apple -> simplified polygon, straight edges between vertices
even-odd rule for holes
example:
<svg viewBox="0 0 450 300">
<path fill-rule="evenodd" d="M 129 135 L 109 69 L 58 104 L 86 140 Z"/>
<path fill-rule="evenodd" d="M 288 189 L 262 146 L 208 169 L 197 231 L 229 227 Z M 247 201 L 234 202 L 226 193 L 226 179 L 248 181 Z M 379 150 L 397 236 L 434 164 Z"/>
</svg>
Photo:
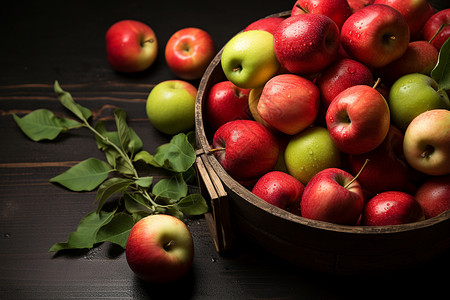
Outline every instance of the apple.
<svg viewBox="0 0 450 300">
<path fill-rule="evenodd" d="M 278 171 L 272 171 L 265 174 L 260 178 L 258 180 L 252 189 L 252 193 L 269 203 L 284 210 L 288 211 L 296 215 L 300 215 L 300 201 L 305 187 L 302 183 L 292 176 L 284 172 Z"/>
<path fill-rule="evenodd" d="M 352 58 L 361 62 L 369 67 L 374 67 L 378 68 L 386 65 L 402 56 L 408 46 L 410 38 L 409 28 L 403 16 L 395 9 L 389 6 L 380 4 L 372 4 L 361 9 L 355 12 L 347 19 L 342 27 L 340 39 L 343 47 L 347 54 Z"/>
<path fill-rule="evenodd" d="M 359 154 L 368 152 L 374 149 L 380 145 L 388 134 L 390 123 L 390 113 L 388 105 L 383 96 L 375 88 L 365 85 L 357 85 L 348 88 L 340 93 L 336 97 L 331 103 L 326 114 L 326 123 L 331 138 L 336 146 L 343 152 L 350 154 Z"/>
<path fill-rule="evenodd" d="M 428 41 L 431 40 L 431 44 L 435 46 L 439 50 L 440 50 L 445 41 L 450 37 L 450 8 L 447 8 L 437 12 L 428 19 L 424 25 L 422 29 L 422 38 Z"/>
<path fill-rule="evenodd" d="M 208 92 L 205 103 L 205 110 L 206 118 L 208 123 L 214 131 L 227 122 L 239 119 L 250 119 L 251 115 L 249 108 L 248 100 L 250 89 L 243 89 L 236 86 L 231 81 L 220 81 L 222 82 L 215 83 Z"/>
<path fill-rule="evenodd" d="M 348 170 L 351 174 L 357 174 L 364 164 L 367 159 L 369 160 L 363 171 L 358 177 L 358 181 L 361 185 L 366 194 L 373 195 L 382 192 L 392 190 L 404 190 L 411 180 L 410 169 L 403 156 L 403 141 L 404 135 L 399 129 L 391 125 L 387 136 L 383 142 L 373 150 L 366 153 L 354 155 L 349 155 L 347 160 Z"/>
<path fill-rule="evenodd" d="M 296 134 L 308 127 L 313 123 L 317 115 L 319 107 L 319 90 L 316 85 L 309 80 L 294 74 L 282 74 L 273 77 L 265 84 L 263 89 L 257 106 L 257 110 L 262 119 L 268 123 L 273 127 L 284 133 L 292 135 Z"/>
<path fill-rule="evenodd" d="M 373 4 L 374 0 L 347 0 L 351 9 L 353 13 L 369 5 Z"/>
<path fill-rule="evenodd" d="M 434 8 L 425 0 L 375 0 L 373 4 L 382 4 L 390 6 L 400 12 L 405 19 L 408 24 L 410 31 L 411 38 L 416 36 L 422 28 L 427 20 L 435 13 Z"/>
<path fill-rule="evenodd" d="M 339 150 L 332 141 L 328 132 L 324 127 L 314 126 L 308 128 L 292 137 L 286 147 L 284 154 L 285 162 L 288 173 L 306 185 L 315 174 L 327 168 L 340 167 L 341 163 L 341 154 Z"/>
<path fill-rule="evenodd" d="M 123 20 L 115 23 L 107 30 L 105 38 L 106 44 L 107 59 L 113 69 L 119 72 L 131 73 L 143 71 L 151 66 L 157 57 L 158 49 L 158 42 L 154 31 L 147 25 L 141 22 L 133 20 Z"/>
<path fill-rule="evenodd" d="M 204 72 L 216 54 L 216 49 L 212 38 L 209 33 L 201 29 L 192 27 L 177 30 L 169 39 L 165 48 L 165 58 L 169 67 L 175 75 L 185 80 L 195 80 L 201 78 Z"/>
<path fill-rule="evenodd" d="M 446 109 L 434 109 L 425 112 L 414 118 L 407 128 L 404 137 L 403 149 L 406 160 L 415 169 L 426 174 L 436 176 L 450 174 L 450 111 Z"/>
<path fill-rule="evenodd" d="M 320 91 L 320 108 L 325 118 L 326 111 L 334 98 L 342 91 L 352 86 L 359 85 L 365 85 L 374 86 L 374 80 L 371 70 L 363 64 L 352 59 L 346 58 L 338 60 L 335 62 L 321 73 L 315 82 Z"/>
<path fill-rule="evenodd" d="M 296 15 L 286 18 L 278 27 L 274 34 L 274 47 L 276 56 L 283 68 L 292 73 L 302 75 L 307 75 L 316 73 L 323 70 L 333 62 L 337 57 L 339 50 L 339 29 L 335 22 L 325 15 L 311 14 L 304 14 Z"/>
<path fill-rule="evenodd" d="M 444 90 L 440 90 L 436 81 L 430 76 L 418 73 L 413 73 L 402 76 L 394 82 L 390 89 L 388 103 L 390 108 L 392 123 L 400 129 L 404 131 L 412 120 L 420 114 L 428 110 L 441 108 L 446 109 L 450 108 L 450 101 L 448 95 Z"/>
<path fill-rule="evenodd" d="M 418 201 L 411 195 L 400 191 L 386 191 L 375 196 L 369 200 L 366 204 L 362 214 L 361 223 L 364 226 L 374 226 L 397 225 L 416 222 L 424 220 L 424 213 L 422 208 Z"/>
<path fill-rule="evenodd" d="M 255 88 L 263 85 L 278 72 L 280 65 L 274 53 L 273 39 L 273 35 L 267 31 L 259 30 L 242 31 L 230 39 L 224 46 L 221 58 L 221 65 L 227 79 L 232 82 L 237 86 L 243 88 Z"/>
<path fill-rule="evenodd" d="M 426 41 L 414 41 L 409 43 L 408 48 L 402 56 L 385 66 L 375 71 L 382 78 L 383 82 L 392 85 L 396 80 L 405 75 L 413 73 L 419 73 L 427 75 L 430 75 L 438 60 L 439 51 L 430 43 Z"/>
<path fill-rule="evenodd" d="M 334 21 L 340 29 L 345 21 L 352 13 L 352 11 L 347 1 L 348 0 L 297 0 L 291 10 L 291 16 L 308 13 L 325 15 Z"/>
<path fill-rule="evenodd" d="M 260 19 L 249 24 L 244 30 L 244 31 L 257 30 L 261 30 L 266 31 L 272 34 L 273 34 L 278 26 L 284 19 L 285 18 L 279 17 L 269 17 L 261 19 Z"/>
<path fill-rule="evenodd" d="M 147 98 L 146 107 L 147 116 L 154 127 L 161 132 L 169 135 L 173 135 L 181 132 L 185 132 L 193 128 L 195 120 L 195 101 L 197 93 L 197 88 L 188 82 L 180 80 L 168 80 L 159 83 L 151 90 Z"/>
<path fill-rule="evenodd" d="M 126 259 L 129 266 L 136 275 L 143 280 L 152 283 L 166 283 L 174 281 L 185 275 L 191 268 L 193 262 L 194 252 L 194 248 L 192 236 L 188 228 L 181 220 L 169 215 L 157 214 L 159 215 L 151 215 L 140 220 L 133 226 L 129 234 L 126 245 Z"/>
<path fill-rule="evenodd" d="M 450 175 L 446 175 L 442 176 L 435 176 L 431 177 L 424 182 L 418 189 L 415 194 L 415 198 L 421 205 L 424 211 L 425 218 L 431 218 L 436 216 L 450 209 Z"/>
<path fill-rule="evenodd" d="M 273 169 L 278 159 L 279 149 L 279 143 L 275 135 L 271 133 L 268 129 L 258 122 L 251 120 L 235 120 L 224 124 L 214 133 L 211 151 L 228 174 L 237 181 L 248 181 L 256 179 Z"/>
<path fill-rule="evenodd" d="M 350 173 L 338 168 L 327 168 L 317 173 L 307 184 L 300 203 L 301 209 L 301 216 L 305 218 L 317 220 L 344 225 L 355 225 L 359 218 L 363 210 L 364 204 L 364 197 L 362 189 L 360 185 Z"/>
<path fill-rule="evenodd" d="M 274 132 L 278 132 L 278 131 L 265 121 L 262 118 L 259 114 L 257 108 L 262 91 L 264 86 L 254 88 L 250 90 L 249 97 L 248 99 L 249 103 L 248 102 L 250 112 L 254 120 L 262 124 L 269 129 Z"/>
</svg>

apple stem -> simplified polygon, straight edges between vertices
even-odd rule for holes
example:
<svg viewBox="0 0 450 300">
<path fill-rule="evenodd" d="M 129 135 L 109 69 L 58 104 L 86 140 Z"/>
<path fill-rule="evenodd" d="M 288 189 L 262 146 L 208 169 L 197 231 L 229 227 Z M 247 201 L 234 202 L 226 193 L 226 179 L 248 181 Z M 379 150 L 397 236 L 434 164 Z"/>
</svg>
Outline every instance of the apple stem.
<svg viewBox="0 0 450 300">
<path fill-rule="evenodd" d="M 144 41 L 140 44 L 142 45 L 146 43 L 153 43 L 154 41 L 154 39 L 152 38 L 149 39 Z"/>
<path fill-rule="evenodd" d="M 219 147 L 217 148 L 213 148 L 209 150 L 209 153 L 212 153 L 213 152 L 226 150 L 227 149 L 223 147 Z"/>
<path fill-rule="evenodd" d="M 170 249 L 174 244 L 175 246 L 175 242 L 174 240 L 170 240 L 170 241 L 163 246 L 163 247 L 166 251 L 170 250 Z"/>
<path fill-rule="evenodd" d="M 420 156 L 423 158 L 425 158 L 429 156 L 430 154 L 434 152 L 434 148 L 431 146 L 429 144 L 421 154 Z"/>
<path fill-rule="evenodd" d="M 363 165 L 359 171 L 353 179 L 343 187 L 347 189 L 359 176 L 362 172 L 369 161 L 369 159 L 366 159 Z"/>
<path fill-rule="evenodd" d="M 305 13 L 309 13 L 309 12 L 305 7 L 304 9 L 301 5 L 297 3 L 296 6 L 297 7 Z"/>
<path fill-rule="evenodd" d="M 376 89 L 381 81 L 381 78 L 378 78 L 375 83 L 374 82 L 373 88 Z"/>
<path fill-rule="evenodd" d="M 445 24 L 441 24 L 441 25 L 434 35 L 433 35 L 429 41 L 429 43 L 431 43 L 435 37 L 439 34 L 442 29 L 444 28 Z"/>
</svg>

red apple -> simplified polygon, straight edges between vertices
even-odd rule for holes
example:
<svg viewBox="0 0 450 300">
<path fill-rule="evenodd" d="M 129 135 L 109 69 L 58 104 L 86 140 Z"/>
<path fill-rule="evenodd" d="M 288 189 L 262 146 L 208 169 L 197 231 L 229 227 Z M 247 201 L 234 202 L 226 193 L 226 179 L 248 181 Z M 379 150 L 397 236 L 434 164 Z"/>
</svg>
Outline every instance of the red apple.
<svg viewBox="0 0 450 300">
<path fill-rule="evenodd" d="M 278 171 L 271 171 L 262 176 L 256 183 L 252 189 L 253 193 L 267 202 L 282 209 L 297 215 L 300 215 L 300 202 L 304 189 L 304 185 L 298 180 L 292 176 L 284 172 Z"/>
<path fill-rule="evenodd" d="M 375 89 L 366 85 L 357 85 L 349 88 L 340 93 L 332 102 L 329 107 L 326 116 L 327 127 L 331 137 L 336 146 L 342 151 L 349 154 L 359 154 L 368 152 L 379 146 L 383 141 L 387 135 L 390 125 L 390 113 L 388 105 L 383 96 Z"/>
<path fill-rule="evenodd" d="M 450 7 L 437 12 L 428 19 L 424 25 L 422 31 L 422 38 L 428 41 L 432 39 L 431 43 L 439 50 L 440 50 L 443 44 L 450 36 Z"/>
<path fill-rule="evenodd" d="M 323 116 L 325 116 L 326 111 L 334 98 L 342 91 L 352 86 L 359 85 L 366 85 L 373 86 L 374 82 L 372 73 L 370 69 L 361 63 L 352 59 L 344 58 L 335 62 L 321 73 L 315 82 L 320 91 L 320 109 L 323 113 Z"/>
<path fill-rule="evenodd" d="M 184 28 L 174 33 L 167 42 L 165 49 L 165 58 L 168 65 L 175 75 L 186 80 L 193 80 L 201 78 L 201 77 L 213 58 L 216 52 L 214 42 L 209 33 L 201 29 L 189 27 L 190 28 Z"/>
<path fill-rule="evenodd" d="M 422 28 L 427 20 L 435 13 L 434 8 L 425 0 L 375 0 L 373 4 L 382 4 L 390 6 L 400 12 L 405 19 L 408 24 L 410 31 L 411 37 L 415 37 L 419 32 Z"/>
<path fill-rule="evenodd" d="M 352 11 L 347 1 L 348 0 L 297 0 L 294 5 L 291 11 L 291 16 L 308 13 L 327 15 L 331 19 L 341 28 L 346 19 L 352 14 Z"/>
<path fill-rule="evenodd" d="M 186 274 L 192 266 L 194 253 L 193 240 L 190 232 L 186 225 L 179 219 L 172 216 L 159 214 L 161 215 L 151 215 L 140 220 L 134 225 L 129 234 L 126 246 L 126 259 L 129 266 L 136 275 L 143 280 L 152 283 L 168 283 L 180 278 Z"/>
<path fill-rule="evenodd" d="M 396 10 L 390 6 L 379 4 L 372 4 L 357 11 L 347 18 L 341 30 L 341 42 L 344 49 L 350 57 L 363 63 L 369 67 L 380 67 L 384 66 L 403 55 L 408 46 L 410 37 L 409 28 L 403 16 Z"/>
<path fill-rule="evenodd" d="M 274 34 L 275 31 L 278 26 L 284 19 L 285 18 L 279 17 L 268 17 L 266 18 L 260 19 L 248 25 L 244 30 L 244 31 L 255 30 L 261 30 L 266 31 L 272 34 Z"/>
<path fill-rule="evenodd" d="M 426 218 L 431 218 L 440 214 L 445 211 L 450 210 L 450 175 L 446 175 L 444 176 L 437 176 L 431 177 L 422 184 L 418 189 L 415 194 L 415 198 L 421 205 L 423 209 Z"/>
<path fill-rule="evenodd" d="M 319 90 L 315 84 L 308 80 L 300 76 L 293 74 L 281 74 L 270 79 L 264 86 L 257 106 L 257 110 L 261 118 L 273 127 L 284 133 L 292 135 L 298 133 L 312 124 L 317 116 L 319 105 Z"/>
<path fill-rule="evenodd" d="M 108 30 L 105 37 L 106 43 L 107 59 L 111 66 L 118 72 L 137 72 L 142 71 L 151 66 L 157 57 L 158 47 L 157 39 L 153 30 L 147 25 L 141 22 L 133 20 L 122 20 L 112 25 Z"/>
<path fill-rule="evenodd" d="M 364 199 L 363 192 L 360 185 L 351 174 L 341 169 L 335 168 L 328 168 L 316 174 L 307 184 L 304 191 L 301 202 L 301 215 L 306 218 L 311 219 L 346 225 L 354 225 L 358 220 L 362 212 L 364 205 Z"/>
<path fill-rule="evenodd" d="M 400 191 L 386 191 L 375 196 L 367 202 L 362 215 L 361 222 L 362 226 L 374 226 L 397 225 L 416 222 L 424 219 L 424 213 L 422 208 L 418 201 L 411 195 Z"/>
<path fill-rule="evenodd" d="M 292 73 L 305 75 L 306 74 L 314 74 L 324 69 L 332 63 L 337 57 L 339 50 L 339 29 L 335 22 L 325 15 L 317 14 L 302 14 L 289 17 L 280 24 L 274 34 L 274 46 L 275 54 L 282 67 Z"/>
<path fill-rule="evenodd" d="M 402 56 L 385 66 L 375 71 L 386 84 L 392 85 L 395 81 L 406 74 L 415 73 L 419 73 L 427 75 L 430 75 L 438 60 L 439 51 L 430 43 L 426 41 L 414 41 L 409 43 L 408 48 Z"/>
<path fill-rule="evenodd" d="M 212 151 L 219 162 L 232 178 L 241 181 L 246 181 L 253 180 L 272 170 L 278 160 L 279 148 L 279 144 L 276 136 L 269 131 L 264 125 L 252 120 L 234 120 L 223 125 L 215 132 L 212 144 L 213 148 Z"/>
<path fill-rule="evenodd" d="M 386 191 L 393 190 L 403 190 L 410 181 L 410 170 L 406 162 L 403 157 L 403 133 L 397 128 L 391 125 L 387 136 L 380 146 L 369 152 L 357 155 L 349 155 L 348 160 L 348 169 L 351 174 L 357 174 L 368 158 L 369 161 L 364 169 L 358 177 L 358 181 L 361 185 L 364 191 L 369 194 L 375 194 Z"/>
<path fill-rule="evenodd" d="M 231 81 L 222 81 L 213 85 L 209 91 L 205 103 L 205 110 L 206 118 L 208 123 L 214 131 L 222 125 L 230 121 L 240 119 L 250 119 L 251 115 L 249 109 L 248 101 L 250 89 L 243 89 L 236 86 Z"/>
<path fill-rule="evenodd" d="M 374 0 L 347 0 L 352 11 L 353 12 L 355 12 L 369 5 L 373 4 Z"/>
</svg>

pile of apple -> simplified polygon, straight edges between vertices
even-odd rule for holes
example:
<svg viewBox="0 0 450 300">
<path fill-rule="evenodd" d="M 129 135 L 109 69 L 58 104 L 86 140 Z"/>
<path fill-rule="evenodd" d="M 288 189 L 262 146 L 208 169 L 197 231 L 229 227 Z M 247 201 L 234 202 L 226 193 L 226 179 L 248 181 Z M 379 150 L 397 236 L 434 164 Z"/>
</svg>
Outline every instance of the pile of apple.
<svg viewBox="0 0 450 300">
<path fill-rule="evenodd" d="M 437 13 L 426 1 L 388 0 L 361 1 L 331 0 L 297 0 L 287 18 L 273 17 L 258 20 L 230 39 L 224 47 L 221 58 L 221 67 L 227 79 L 212 86 L 205 101 L 205 118 L 213 134 L 211 151 L 229 175 L 267 202 L 302 217 L 339 224 L 373 226 L 404 224 L 430 218 L 450 209 L 450 102 L 446 91 L 430 75 L 438 60 L 439 52 L 450 35 L 450 8 Z M 440 53 L 448 60 L 448 51 Z"/>
</svg>

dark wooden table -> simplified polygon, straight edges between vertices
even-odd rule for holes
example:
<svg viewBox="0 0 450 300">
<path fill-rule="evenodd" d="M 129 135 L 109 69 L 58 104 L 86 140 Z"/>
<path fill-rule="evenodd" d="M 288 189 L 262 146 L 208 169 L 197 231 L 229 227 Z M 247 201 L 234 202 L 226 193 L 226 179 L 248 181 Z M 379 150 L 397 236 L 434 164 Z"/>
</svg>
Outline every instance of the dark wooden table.
<svg viewBox="0 0 450 300">
<path fill-rule="evenodd" d="M 290 9 L 295 1 L 148 1 L 9 1 L 0 7 L 0 126 L 1 130 L 0 169 L 0 299 L 64 299 L 68 298 L 83 299 L 261 299 L 265 298 L 328 299 L 369 298 L 426 294 L 430 300 L 444 290 L 447 294 L 450 265 L 450 252 L 422 267 L 388 274 L 357 276 L 340 276 L 319 274 L 290 265 L 272 256 L 253 244 L 238 238 L 234 250 L 224 257 L 217 254 L 203 218 L 189 220 L 188 225 L 193 235 L 195 244 L 195 260 L 191 271 L 179 281 L 166 285 L 150 285 L 136 278 L 126 263 L 124 252 L 107 242 L 89 251 L 71 251 L 57 254 L 49 253 L 48 249 L 53 243 L 64 241 L 85 214 L 94 209 L 95 192 L 75 193 L 50 183 L 49 179 L 88 157 L 103 158 L 88 130 L 73 131 L 52 142 L 33 142 L 23 135 L 13 120 L 12 113 L 20 116 L 39 108 L 47 108 L 59 115 L 67 115 L 53 92 L 53 84 L 56 79 L 81 104 L 93 110 L 97 119 L 111 114 L 111 108 L 122 107 L 128 114 L 129 125 L 143 138 L 145 150 L 152 153 L 157 146 L 168 141 L 169 137 L 159 133 L 151 126 L 145 114 L 146 97 L 154 85 L 164 80 L 176 78 L 166 65 L 163 54 L 165 43 L 176 30 L 190 26 L 203 28 L 213 36 L 218 50 L 233 35 L 258 18 Z M 104 36 L 108 27 L 118 20 L 127 19 L 140 20 L 150 25 L 158 36 L 160 53 L 155 63 L 148 71 L 138 75 L 125 75 L 114 72 L 106 61 Z"/>
</svg>

